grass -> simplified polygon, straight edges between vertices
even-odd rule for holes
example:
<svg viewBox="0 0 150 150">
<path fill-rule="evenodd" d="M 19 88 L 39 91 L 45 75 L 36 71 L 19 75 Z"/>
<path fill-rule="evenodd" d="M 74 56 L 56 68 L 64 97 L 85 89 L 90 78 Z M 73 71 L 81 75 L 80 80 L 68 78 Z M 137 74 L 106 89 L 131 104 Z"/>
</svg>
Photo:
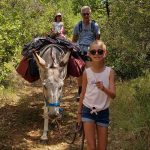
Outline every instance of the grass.
<svg viewBox="0 0 150 150">
<path fill-rule="evenodd" d="M 150 74 L 146 74 L 148 75 L 133 80 L 121 83 L 118 83 L 117 88 L 117 96 L 116 100 L 114 100 L 111 106 L 112 116 L 112 127 L 118 129 L 116 132 L 121 132 L 116 135 L 118 135 L 120 139 L 121 147 L 122 148 L 126 150 L 148 150 L 148 149 L 150 142 L 150 83 Z M 114 134 L 116 133 L 111 133 Z"/>
</svg>

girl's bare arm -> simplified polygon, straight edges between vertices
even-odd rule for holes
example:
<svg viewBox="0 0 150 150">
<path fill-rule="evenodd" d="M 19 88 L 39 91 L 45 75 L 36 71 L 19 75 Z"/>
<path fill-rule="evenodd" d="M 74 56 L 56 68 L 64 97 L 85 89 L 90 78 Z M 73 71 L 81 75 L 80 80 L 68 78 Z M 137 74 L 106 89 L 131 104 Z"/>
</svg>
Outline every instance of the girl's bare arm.
<svg viewBox="0 0 150 150">
<path fill-rule="evenodd" d="M 113 69 L 112 68 L 110 72 L 109 83 L 109 88 L 108 89 L 104 87 L 103 90 L 110 98 L 114 99 L 116 97 L 116 93 L 115 80 L 115 73 Z"/>
<path fill-rule="evenodd" d="M 84 96 L 86 91 L 87 83 L 87 76 L 85 71 L 84 71 L 82 79 L 82 91 L 80 95 L 80 98 L 78 108 L 78 113 L 81 113 L 83 102 Z"/>
</svg>

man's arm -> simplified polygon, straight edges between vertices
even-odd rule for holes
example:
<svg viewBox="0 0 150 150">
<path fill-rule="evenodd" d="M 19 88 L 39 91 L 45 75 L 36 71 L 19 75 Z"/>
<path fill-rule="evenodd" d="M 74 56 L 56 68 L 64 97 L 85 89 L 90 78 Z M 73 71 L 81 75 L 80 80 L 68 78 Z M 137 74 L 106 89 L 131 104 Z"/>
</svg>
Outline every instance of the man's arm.
<svg viewBox="0 0 150 150">
<path fill-rule="evenodd" d="M 98 24 L 96 22 L 95 24 L 95 28 L 96 36 L 96 40 L 100 40 L 100 28 Z"/>
<path fill-rule="evenodd" d="M 78 36 L 78 24 L 76 24 L 73 30 L 73 33 L 72 42 L 75 43 L 77 42 L 79 37 Z"/>
<path fill-rule="evenodd" d="M 78 39 L 78 36 L 74 34 L 72 40 L 73 43 L 76 43 Z"/>
</svg>

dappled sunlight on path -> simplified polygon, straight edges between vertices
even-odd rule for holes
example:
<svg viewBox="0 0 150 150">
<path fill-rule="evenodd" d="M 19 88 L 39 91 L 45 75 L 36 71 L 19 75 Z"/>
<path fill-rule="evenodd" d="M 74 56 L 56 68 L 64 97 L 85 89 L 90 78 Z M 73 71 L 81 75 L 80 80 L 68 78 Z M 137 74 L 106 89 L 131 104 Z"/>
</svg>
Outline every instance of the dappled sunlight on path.
<svg viewBox="0 0 150 150">
<path fill-rule="evenodd" d="M 41 82 L 39 81 L 33 83 L 29 83 L 16 74 L 15 76 L 16 80 L 15 86 L 17 87 L 16 93 L 12 93 L 17 95 L 10 99 L 3 99 L 7 102 L 1 106 L 0 109 L 0 149 L 29 150 L 79 150 L 80 142 L 78 138 L 74 144 L 69 144 L 65 141 L 64 134 L 70 130 L 73 130 L 71 125 L 75 124 L 76 120 L 77 103 L 75 97 L 77 91 L 76 78 L 67 78 L 64 85 L 62 99 L 60 100 L 62 109 L 64 110 L 64 115 L 61 124 L 61 133 L 59 133 L 58 128 L 53 124 L 49 124 L 49 130 L 48 135 L 49 139 L 45 142 L 40 140 L 40 136 L 42 135 L 44 121 L 42 116 L 43 114 L 43 104 L 44 106 L 43 98 L 44 100 L 42 91 Z M 121 146 L 120 139 L 121 137 L 123 140 L 122 133 L 122 129 L 114 130 L 115 126 L 115 122 L 111 122 L 109 129 L 108 146 L 108 150 L 123 150 Z M 123 137 L 126 141 L 127 136 Z M 86 143 L 85 146 L 86 148 Z"/>
</svg>

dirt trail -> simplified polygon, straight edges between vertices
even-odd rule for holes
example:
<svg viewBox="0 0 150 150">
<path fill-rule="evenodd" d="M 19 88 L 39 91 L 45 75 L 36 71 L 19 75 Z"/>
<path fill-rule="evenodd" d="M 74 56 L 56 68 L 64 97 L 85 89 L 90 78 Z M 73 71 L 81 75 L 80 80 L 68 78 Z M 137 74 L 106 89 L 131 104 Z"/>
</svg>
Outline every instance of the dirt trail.
<svg viewBox="0 0 150 150">
<path fill-rule="evenodd" d="M 70 127 L 76 120 L 76 113 L 77 103 L 74 97 L 77 91 L 76 86 L 75 78 L 69 78 L 65 81 L 65 85 L 63 91 L 63 97 L 61 101 L 61 105 L 64 110 L 64 115 L 62 123 L 62 134 L 59 133 L 57 128 L 49 124 L 50 131 L 48 132 L 49 140 L 46 142 L 42 142 L 40 139 L 43 129 L 43 105 L 44 105 L 43 101 L 43 97 L 41 85 L 40 81 L 35 82 L 31 84 L 27 82 L 16 74 L 14 76 L 16 81 L 16 87 L 18 87 L 16 97 L 9 100 L 5 103 L 5 105 L 0 107 L 0 150 L 79 150 L 79 146 L 80 142 L 78 140 L 73 144 L 67 144 L 63 136 L 66 131 L 71 130 Z M 120 145 L 118 140 L 121 137 L 115 138 L 115 144 L 112 140 L 115 136 L 109 134 L 109 150 L 122 150 L 118 146 Z M 111 131 L 113 129 L 110 127 Z M 5 101 L 5 99 L 2 100 Z"/>
<path fill-rule="evenodd" d="M 62 123 L 62 134 L 58 133 L 58 128 L 56 127 L 49 126 L 50 130 L 48 134 L 49 138 L 48 142 L 42 142 L 40 139 L 43 129 L 43 105 L 44 105 L 43 101 L 43 97 L 42 90 L 40 81 L 35 82 L 31 84 L 27 82 L 16 74 L 15 75 L 16 77 L 18 90 L 15 99 L 7 100 L 4 106 L 0 107 L 0 150 L 12 150 L 10 149 L 17 150 L 72 150 L 78 149 L 78 142 L 74 145 L 70 145 L 66 143 L 63 137 L 63 133 L 68 129 L 70 125 L 74 123 L 75 119 L 75 115 L 77 103 L 74 98 L 76 91 L 76 83 L 74 78 L 69 78 L 65 81 L 65 85 L 63 91 L 63 97 L 61 101 L 61 105 L 64 110 L 64 115 Z"/>
</svg>

